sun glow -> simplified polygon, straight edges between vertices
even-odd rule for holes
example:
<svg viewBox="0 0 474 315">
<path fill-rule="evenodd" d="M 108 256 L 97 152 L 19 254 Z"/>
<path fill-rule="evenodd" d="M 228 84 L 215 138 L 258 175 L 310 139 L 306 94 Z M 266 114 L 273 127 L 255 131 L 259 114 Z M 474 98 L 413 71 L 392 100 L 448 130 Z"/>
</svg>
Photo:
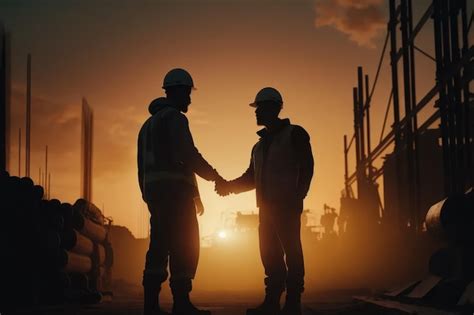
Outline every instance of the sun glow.
<svg viewBox="0 0 474 315">
<path fill-rule="evenodd" d="M 221 239 L 225 239 L 227 238 L 227 234 L 226 231 L 219 231 L 218 233 L 218 237 Z"/>
</svg>

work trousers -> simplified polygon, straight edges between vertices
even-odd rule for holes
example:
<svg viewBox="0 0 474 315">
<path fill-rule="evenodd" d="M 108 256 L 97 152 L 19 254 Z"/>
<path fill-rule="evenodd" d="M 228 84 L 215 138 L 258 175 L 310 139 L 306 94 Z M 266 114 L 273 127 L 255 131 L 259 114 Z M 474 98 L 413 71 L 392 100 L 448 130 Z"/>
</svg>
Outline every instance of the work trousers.
<svg viewBox="0 0 474 315">
<path fill-rule="evenodd" d="M 143 286 L 149 288 L 161 288 L 161 283 L 167 280 L 168 274 L 167 267 L 169 261 L 170 285 L 173 295 L 186 294 L 192 290 L 192 281 L 196 272 L 199 256 L 199 230 L 192 190 L 172 185 L 168 187 L 161 187 L 151 200 L 147 200 L 148 207 L 151 215 L 150 223 L 151 225 L 149 249 L 146 255 L 146 260 L 143 278 Z"/>
<path fill-rule="evenodd" d="M 276 206 L 264 206 L 260 207 L 259 218 L 259 239 L 261 259 L 264 267 L 266 277 L 265 279 L 266 293 L 270 295 L 273 294 L 280 294 L 287 289 L 287 294 L 292 294 L 297 295 L 304 291 L 304 276 L 305 272 L 303 254 L 300 234 L 301 222 L 301 211 L 288 208 L 283 208 Z"/>
</svg>

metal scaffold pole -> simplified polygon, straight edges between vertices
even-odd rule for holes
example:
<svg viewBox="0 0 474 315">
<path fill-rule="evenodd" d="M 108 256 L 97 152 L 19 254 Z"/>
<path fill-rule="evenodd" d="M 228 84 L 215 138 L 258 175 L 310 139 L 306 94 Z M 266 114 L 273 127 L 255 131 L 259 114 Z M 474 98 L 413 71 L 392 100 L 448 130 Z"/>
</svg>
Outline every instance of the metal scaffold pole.
<svg viewBox="0 0 474 315">
<path fill-rule="evenodd" d="M 30 167 L 31 131 L 31 54 L 28 54 L 27 59 L 27 85 L 26 108 L 26 118 L 25 139 L 25 176 L 30 178 Z"/>
<path fill-rule="evenodd" d="M 401 175 L 401 153 L 400 155 L 401 147 L 400 122 L 399 99 L 398 70 L 397 43 L 397 33 L 398 15 L 395 0 L 390 0 L 389 3 L 390 17 L 389 24 L 390 42 L 391 50 L 390 54 L 391 66 L 392 88 L 393 111 L 394 117 L 393 127 L 394 133 L 395 149 L 394 147 L 396 173 Z M 396 188 L 398 197 L 398 202 L 397 206 L 400 210 L 403 204 L 402 184 L 401 177 L 397 176 L 396 182 L 397 182 Z M 403 224 L 399 209 L 398 214 L 398 223 L 401 228 L 403 228 Z"/>
<path fill-rule="evenodd" d="M 0 24 L 0 46 L 0 118 L 0 170 L 9 170 L 10 126 L 10 112 L 9 114 L 10 106 L 10 52 L 9 37 L 3 25 Z"/>
</svg>

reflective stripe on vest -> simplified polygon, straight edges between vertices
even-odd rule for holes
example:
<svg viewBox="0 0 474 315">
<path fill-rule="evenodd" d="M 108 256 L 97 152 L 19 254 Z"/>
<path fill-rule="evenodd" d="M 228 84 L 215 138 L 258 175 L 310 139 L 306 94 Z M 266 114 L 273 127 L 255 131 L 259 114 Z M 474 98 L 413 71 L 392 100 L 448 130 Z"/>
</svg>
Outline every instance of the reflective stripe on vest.
<svg viewBox="0 0 474 315">
<path fill-rule="evenodd" d="M 142 160 L 144 167 L 143 179 L 144 187 L 151 182 L 171 180 L 178 180 L 183 181 L 193 186 L 197 187 L 197 181 L 194 173 L 187 176 L 183 174 L 178 172 L 166 171 L 155 171 L 156 167 L 155 153 L 155 149 L 153 139 L 152 131 L 157 120 L 162 120 L 165 116 L 167 114 L 171 112 L 176 109 L 170 107 L 166 107 L 161 110 L 152 117 L 147 128 L 144 135 L 145 149 Z"/>
<path fill-rule="evenodd" d="M 148 172 L 144 174 L 145 179 L 144 180 L 145 184 L 148 183 L 160 181 L 173 180 L 179 180 L 184 181 L 189 184 L 193 186 L 197 187 L 197 182 L 195 176 L 186 176 L 179 173 L 177 173 L 166 171 L 160 171 L 156 172 Z"/>
</svg>

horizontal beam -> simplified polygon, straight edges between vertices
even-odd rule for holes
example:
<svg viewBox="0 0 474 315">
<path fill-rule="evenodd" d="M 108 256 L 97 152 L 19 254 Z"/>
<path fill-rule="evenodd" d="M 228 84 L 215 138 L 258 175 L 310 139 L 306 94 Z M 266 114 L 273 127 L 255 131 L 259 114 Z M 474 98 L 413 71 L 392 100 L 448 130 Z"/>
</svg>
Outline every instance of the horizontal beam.
<svg viewBox="0 0 474 315">
<path fill-rule="evenodd" d="M 396 126 L 392 126 L 392 130 L 388 134 L 374 149 L 370 155 L 370 162 L 374 162 L 388 147 L 395 139 L 395 132 Z M 438 85 L 435 85 L 420 101 L 415 107 L 413 111 L 408 116 L 410 118 L 414 117 L 417 114 L 435 97 L 439 90 Z M 355 172 L 348 177 L 349 184 L 351 184 L 355 181 L 357 172 Z M 400 122 L 399 129 L 402 129 L 406 122 L 407 117 L 406 115 Z M 361 167 L 366 167 L 369 163 L 368 158 Z M 418 130 L 418 133 L 422 131 L 421 126 Z"/>
<path fill-rule="evenodd" d="M 440 111 L 438 110 L 436 110 L 434 114 L 427 119 L 418 129 L 418 130 L 420 134 L 427 130 L 430 126 L 440 118 Z M 379 177 L 383 175 L 384 170 L 383 165 L 381 168 L 377 169 L 378 170 L 374 173 L 373 174 L 372 181 L 374 181 L 378 179 Z"/>
<path fill-rule="evenodd" d="M 413 30 L 413 32 L 408 39 L 408 45 L 412 45 L 413 44 L 416 37 L 419 33 L 423 27 L 432 15 L 433 13 L 433 4 L 430 4 L 430 5 Z M 401 58 L 402 54 L 402 50 L 401 48 L 397 51 L 396 58 L 397 61 Z"/>
</svg>

